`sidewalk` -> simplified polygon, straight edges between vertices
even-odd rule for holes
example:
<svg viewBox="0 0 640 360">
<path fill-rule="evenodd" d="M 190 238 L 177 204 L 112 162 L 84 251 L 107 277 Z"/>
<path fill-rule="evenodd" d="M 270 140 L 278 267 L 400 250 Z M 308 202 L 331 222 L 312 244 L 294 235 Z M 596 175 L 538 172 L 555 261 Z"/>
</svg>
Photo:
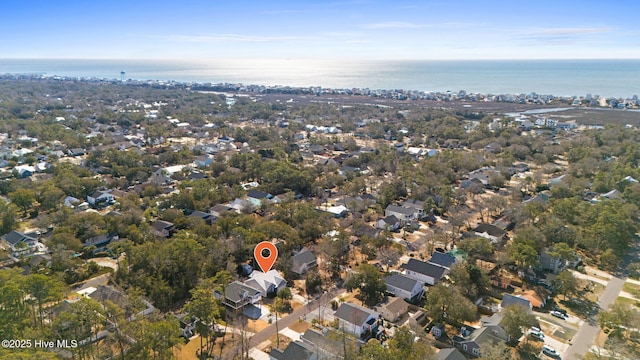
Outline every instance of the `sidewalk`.
<svg viewBox="0 0 640 360">
<path fill-rule="evenodd" d="M 607 286 L 609 282 L 609 280 L 605 280 L 599 277 L 593 276 L 588 274 L 594 274 L 594 272 L 592 271 L 588 271 L 587 274 L 584 274 L 575 270 L 568 270 L 577 278 L 579 279 L 588 280 Z M 607 278 L 610 279 L 611 277 Z"/>
</svg>

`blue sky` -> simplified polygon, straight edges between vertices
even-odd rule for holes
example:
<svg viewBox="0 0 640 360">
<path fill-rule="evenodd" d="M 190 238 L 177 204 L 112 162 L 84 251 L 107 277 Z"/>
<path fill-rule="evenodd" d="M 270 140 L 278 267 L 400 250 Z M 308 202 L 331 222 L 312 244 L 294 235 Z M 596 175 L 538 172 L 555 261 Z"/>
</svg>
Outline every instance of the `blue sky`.
<svg viewBox="0 0 640 360">
<path fill-rule="evenodd" d="M 640 1 L 541 0 L 535 1 L 446 0 L 398 1 L 357 0 L 351 1 L 269 1 L 215 0 L 149 1 L 145 0 L 45 1 L 15 0 L 2 6 L 3 15 L 0 24 L 0 58 L 175 59 L 240 58 L 413 59 L 564 59 L 587 58 L 640 58 L 640 29 L 638 17 Z"/>
</svg>

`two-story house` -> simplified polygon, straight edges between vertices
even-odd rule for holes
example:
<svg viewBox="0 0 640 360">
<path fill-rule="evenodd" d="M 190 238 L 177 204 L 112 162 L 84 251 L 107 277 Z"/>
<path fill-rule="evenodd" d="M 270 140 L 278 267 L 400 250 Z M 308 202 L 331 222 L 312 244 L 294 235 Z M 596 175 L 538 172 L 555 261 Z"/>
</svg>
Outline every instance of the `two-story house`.
<svg viewBox="0 0 640 360">
<path fill-rule="evenodd" d="M 421 297 L 424 291 L 424 287 L 423 283 L 414 279 L 398 273 L 393 273 L 383 278 L 388 291 L 392 293 L 398 298 L 411 300 L 418 299 Z"/>
<path fill-rule="evenodd" d="M 346 302 L 341 304 L 339 308 L 335 311 L 334 317 L 339 320 L 339 326 L 345 331 L 356 335 L 356 337 L 361 338 L 364 333 L 368 331 L 375 337 L 378 332 L 378 322 L 379 314 L 374 311 L 356 304 Z"/>
<path fill-rule="evenodd" d="M 444 277 L 448 273 L 448 269 L 434 264 L 411 258 L 407 263 L 402 265 L 402 267 L 405 271 L 405 275 L 410 278 L 418 281 L 424 284 L 430 285 L 434 285 Z"/>
<path fill-rule="evenodd" d="M 480 328 L 475 328 L 464 326 L 461 329 L 460 334 L 453 338 L 453 345 L 462 352 L 474 357 L 478 357 L 482 355 L 482 347 L 494 345 L 498 343 L 511 341 L 511 338 L 500 324 L 503 315 L 499 313 L 489 318 L 481 319 L 482 325 Z"/>
<path fill-rule="evenodd" d="M 251 274 L 249 279 L 244 284 L 256 289 L 258 289 L 263 297 L 267 297 L 269 294 L 276 293 L 286 287 L 287 283 L 282 274 L 273 268 L 266 273 L 259 271 L 253 271 Z"/>
<path fill-rule="evenodd" d="M 241 312 L 244 307 L 248 305 L 258 304 L 261 301 L 262 297 L 261 291 L 251 286 L 238 281 L 235 281 L 226 286 L 223 303 L 226 306 L 236 313 Z"/>
<path fill-rule="evenodd" d="M 2 236 L 2 240 L 6 243 L 11 252 L 12 256 L 18 257 L 21 255 L 29 254 L 35 251 L 37 242 L 36 238 L 18 231 L 14 230 Z"/>
<path fill-rule="evenodd" d="M 302 250 L 296 253 L 292 257 L 292 262 L 291 271 L 297 275 L 301 275 L 305 273 L 309 269 L 317 265 L 317 259 L 315 255 L 311 251 L 304 247 Z"/>
<path fill-rule="evenodd" d="M 385 211 L 385 217 L 395 216 L 399 220 L 402 225 L 410 223 L 418 219 L 417 213 L 416 213 L 415 209 L 410 208 L 396 205 L 388 205 Z"/>
<path fill-rule="evenodd" d="M 87 202 L 92 206 L 98 206 L 102 204 L 110 205 L 114 203 L 115 199 L 113 195 L 110 190 L 97 190 L 87 196 Z"/>
</svg>

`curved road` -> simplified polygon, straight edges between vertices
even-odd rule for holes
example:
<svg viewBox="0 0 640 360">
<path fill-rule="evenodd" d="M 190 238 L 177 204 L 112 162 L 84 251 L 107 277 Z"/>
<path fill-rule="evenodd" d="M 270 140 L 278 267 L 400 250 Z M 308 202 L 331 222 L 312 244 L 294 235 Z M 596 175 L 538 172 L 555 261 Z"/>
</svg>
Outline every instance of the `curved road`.
<svg viewBox="0 0 640 360">
<path fill-rule="evenodd" d="M 598 324 L 597 315 L 592 315 L 584 321 L 584 323 L 573 338 L 571 345 L 565 354 L 564 359 L 577 359 L 579 355 L 584 355 L 590 348 L 600 330 L 600 328 Z M 612 277 L 609 281 L 604 292 L 600 297 L 598 303 L 600 311 L 606 311 L 615 301 L 621 291 L 626 280 L 616 277 Z"/>
</svg>

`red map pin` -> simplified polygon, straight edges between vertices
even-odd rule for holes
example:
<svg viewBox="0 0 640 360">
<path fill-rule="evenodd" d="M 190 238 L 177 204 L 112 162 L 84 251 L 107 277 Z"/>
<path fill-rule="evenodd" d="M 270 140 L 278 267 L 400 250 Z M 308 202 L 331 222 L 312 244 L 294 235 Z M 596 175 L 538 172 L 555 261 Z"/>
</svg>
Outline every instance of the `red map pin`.
<svg viewBox="0 0 640 360">
<path fill-rule="evenodd" d="M 272 242 L 264 241 L 257 244 L 254 250 L 254 256 L 258 264 L 263 272 L 266 273 L 270 270 L 274 264 L 276 260 L 278 255 L 278 251 L 276 247 Z"/>
</svg>

